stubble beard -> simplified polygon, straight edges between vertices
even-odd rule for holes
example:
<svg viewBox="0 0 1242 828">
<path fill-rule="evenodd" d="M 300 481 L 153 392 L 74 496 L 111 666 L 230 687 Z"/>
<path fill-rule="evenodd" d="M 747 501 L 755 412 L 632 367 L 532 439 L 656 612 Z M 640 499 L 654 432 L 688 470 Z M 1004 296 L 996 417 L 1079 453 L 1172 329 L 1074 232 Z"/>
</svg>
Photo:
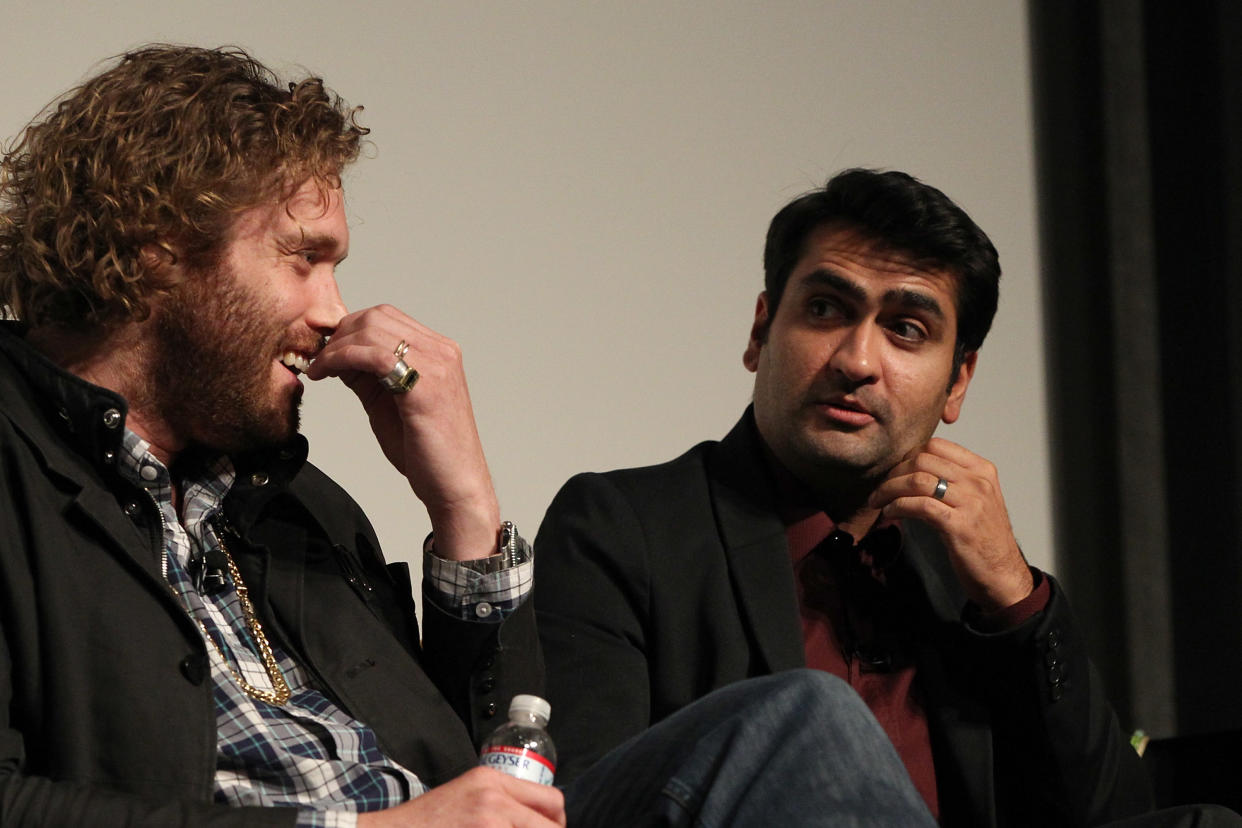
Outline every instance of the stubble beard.
<svg viewBox="0 0 1242 828">
<path fill-rule="evenodd" d="M 273 325 L 274 309 L 244 288 L 233 274 L 219 267 L 190 275 L 162 305 L 154 322 L 156 342 L 152 357 L 150 394 L 152 406 L 162 420 L 187 437 L 189 444 L 227 453 L 250 450 L 287 443 L 299 431 L 301 388 L 287 401 L 275 396 L 271 380 L 272 362 L 286 337 L 285 331 Z"/>
</svg>

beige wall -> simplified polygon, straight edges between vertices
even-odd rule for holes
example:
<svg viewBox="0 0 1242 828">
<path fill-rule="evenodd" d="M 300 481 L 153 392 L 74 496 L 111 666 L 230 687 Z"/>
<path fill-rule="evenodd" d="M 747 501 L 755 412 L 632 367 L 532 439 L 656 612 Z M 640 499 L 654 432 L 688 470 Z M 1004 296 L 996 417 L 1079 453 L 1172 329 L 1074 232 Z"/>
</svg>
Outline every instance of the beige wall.
<svg viewBox="0 0 1242 828">
<path fill-rule="evenodd" d="M 995 240 L 1004 266 L 1001 307 L 960 423 L 941 432 L 998 464 L 1015 528 L 1032 561 L 1048 567 L 1052 558 L 1024 5 L 1020 0 L 872 2 L 551 2 L 249 2 L 184 3 L 6 0 L 0 42 L 7 85 L 0 101 L 0 136 L 12 137 L 39 107 L 89 73 L 99 60 L 149 40 L 242 45 L 279 70 L 312 69 L 352 102 L 365 104 L 375 148 L 346 178 L 354 250 L 338 276 L 351 307 L 390 302 L 463 344 L 479 425 L 505 513 L 531 536 L 559 484 L 574 472 L 660 461 L 728 430 L 748 399 L 751 379 L 739 362 L 761 277 L 760 258 L 765 224 L 782 203 L 844 166 L 902 168 L 940 187 L 966 208 Z M 305 420 L 314 459 L 357 497 L 375 522 L 390 558 L 416 557 L 428 521 L 401 477 L 384 462 L 350 393 L 331 382 L 308 388 Z"/>
</svg>

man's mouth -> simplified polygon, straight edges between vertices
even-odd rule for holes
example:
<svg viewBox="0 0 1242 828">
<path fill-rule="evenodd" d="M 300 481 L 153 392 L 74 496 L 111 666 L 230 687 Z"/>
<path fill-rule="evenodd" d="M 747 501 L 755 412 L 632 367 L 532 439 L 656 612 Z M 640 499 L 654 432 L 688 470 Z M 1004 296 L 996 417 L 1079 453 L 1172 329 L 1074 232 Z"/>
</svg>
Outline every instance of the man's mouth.
<svg viewBox="0 0 1242 828">
<path fill-rule="evenodd" d="M 818 405 L 830 418 L 843 424 L 856 427 L 868 424 L 875 421 L 877 417 L 867 405 L 852 397 L 847 396 L 843 397 L 831 397 L 820 400 Z"/>
<path fill-rule="evenodd" d="M 871 410 L 863 403 L 855 398 L 850 396 L 835 396 L 822 399 L 820 404 L 849 411 L 865 414 L 872 414 Z"/>
<path fill-rule="evenodd" d="M 306 372 L 314 358 L 309 357 L 301 353 L 291 350 L 285 352 L 279 361 L 290 369 L 295 375 Z"/>
</svg>

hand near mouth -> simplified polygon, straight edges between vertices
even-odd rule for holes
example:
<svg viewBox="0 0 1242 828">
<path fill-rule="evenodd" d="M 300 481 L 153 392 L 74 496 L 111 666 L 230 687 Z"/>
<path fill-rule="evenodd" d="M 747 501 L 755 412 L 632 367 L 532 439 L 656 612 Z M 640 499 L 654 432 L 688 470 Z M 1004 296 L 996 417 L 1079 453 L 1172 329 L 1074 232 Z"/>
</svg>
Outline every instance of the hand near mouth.
<svg viewBox="0 0 1242 828">
<path fill-rule="evenodd" d="M 495 553 L 500 520 L 499 509 L 473 415 L 459 346 L 393 307 L 382 305 L 345 315 L 329 341 L 305 372 L 312 381 L 336 375 L 357 395 L 367 413 L 373 431 L 386 457 L 407 479 L 428 511 L 436 538 L 436 553 L 442 557 L 459 560 L 482 557 Z M 421 378 L 407 393 L 392 393 L 379 382 L 397 364 L 396 348 L 403 341 L 409 347 L 402 359 L 417 370 Z"/>
<path fill-rule="evenodd" d="M 1031 593 L 1035 582 L 1012 530 L 995 467 L 989 461 L 948 440 L 934 438 L 899 462 L 871 495 L 867 506 L 881 509 L 883 519 L 917 519 L 935 527 L 949 552 L 951 563 L 969 598 L 987 613 L 1014 605 Z M 945 480 L 938 497 L 937 486 Z"/>
</svg>

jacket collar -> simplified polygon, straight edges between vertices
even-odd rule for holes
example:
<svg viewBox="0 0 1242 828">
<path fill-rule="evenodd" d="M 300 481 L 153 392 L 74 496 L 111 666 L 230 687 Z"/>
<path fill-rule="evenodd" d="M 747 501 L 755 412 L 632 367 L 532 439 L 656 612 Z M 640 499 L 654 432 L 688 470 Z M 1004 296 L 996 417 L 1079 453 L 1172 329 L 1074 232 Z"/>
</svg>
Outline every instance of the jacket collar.
<svg viewBox="0 0 1242 828">
<path fill-rule="evenodd" d="M 0 322 L 0 353 L 7 357 L 16 373 L 25 381 L 25 388 L 6 395 L 6 408 L 12 416 L 20 419 L 19 425 L 30 427 L 33 420 L 43 420 L 77 452 L 96 464 L 111 464 L 119 452 L 127 413 L 126 401 L 113 391 L 92 384 L 62 369 L 25 341 L 22 323 L 11 321 Z"/>
</svg>

